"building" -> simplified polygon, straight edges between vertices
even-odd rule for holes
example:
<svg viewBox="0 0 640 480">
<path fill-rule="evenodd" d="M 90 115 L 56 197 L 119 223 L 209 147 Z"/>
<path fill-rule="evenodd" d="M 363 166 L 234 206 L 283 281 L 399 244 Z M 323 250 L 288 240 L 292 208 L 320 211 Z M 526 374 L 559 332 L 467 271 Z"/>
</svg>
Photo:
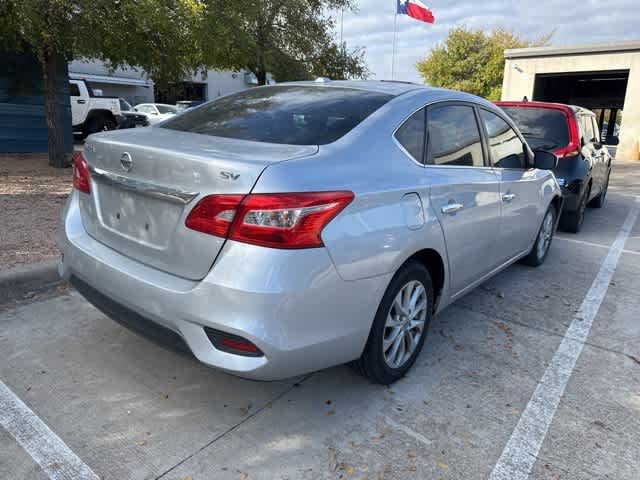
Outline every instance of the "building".
<svg viewBox="0 0 640 480">
<path fill-rule="evenodd" d="M 154 83 L 147 78 L 146 74 L 143 70 L 134 68 L 119 68 L 111 71 L 104 62 L 97 60 L 76 60 L 69 63 L 69 77 L 76 79 L 83 79 L 95 90 L 97 89 L 102 90 L 104 96 L 111 96 L 123 98 L 133 105 L 140 103 L 154 102 Z"/>
<path fill-rule="evenodd" d="M 619 133 L 618 159 L 639 159 L 640 152 L 640 41 L 633 41 L 571 47 L 542 47 L 506 50 L 504 55 L 506 60 L 503 85 L 502 100 L 521 100 L 526 96 L 529 100 L 548 101 L 578 105 L 598 112 L 601 130 L 612 135 Z"/>
<path fill-rule="evenodd" d="M 132 106 L 141 103 L 155 102 L 173 104 L 180 100 L 207 101 L 257 85 L 257 79 L 252 73 L 241 71 L 222 71 L 210 70 L 205 73 L 194 74 L 191 79 L 173 84 L 166 88 L 162 89 L 156 87 L 153 81 L 148 79 L 145 70 L 133 68 L 119 68 L 111 71 L 106 64 L 98 60 L 74 61 L 69 64 L 69 78 L 83 79 L 94 89 L 100 89 L 105 96 L 113 96 L 125 98 Z"/>
<path fill-rule="evenodd" d="M 35 55 L 25 52 L 0 52 L 0 106 L 0 153 L 31 153 L 48 151 L 48 132 L 46 122 L 46 112 L 43 73 L 41 65 Z M 73 142 L 71 128 L 71 110 L 69 102 L 69 89 L 66 65 L 62 62 L 58 76 L 59 80 L 56 87 L 56 100 L 61 107 L 64 143 L 67 153 L 73 150 Z"/>
</svg>

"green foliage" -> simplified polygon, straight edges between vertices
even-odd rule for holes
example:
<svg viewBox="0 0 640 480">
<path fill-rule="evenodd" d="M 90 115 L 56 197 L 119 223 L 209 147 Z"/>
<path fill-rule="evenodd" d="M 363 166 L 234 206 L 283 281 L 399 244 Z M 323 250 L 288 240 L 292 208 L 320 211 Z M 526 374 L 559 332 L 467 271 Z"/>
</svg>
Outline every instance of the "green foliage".
<svg viewBox="0 0 640 480">
<path fill-rule="evenodd" d="M 481 30 L 471 30 L 465 27 L 458 27 L 451 30 L 444 43 L 436 46 L 425 59 L 418 62 L 416 67 L 425 82 L 433 86 L 453 89 L 472 93 L 491 100 L 496 100 L 500 99 L 505 64 L 504 53 L 505 49 L 547 45 L 552 35 L 548 34 L 541 38 L 533 41 L 524 40 L 514 33 L 506 30 L 495 30 L 488 34 Z"/>
<path fill-rule="evenodd" d="M 322 13 L 332 9 L 353 9 L 352 0 L 265 0 L 258 2 L 241 0 L 236 11 L 242 27 L 232 34 L 233 42 L 227 46 L 228 60 L 239 68 L 247 68 L 256 74 L 260 83 L 264 84 L 266 80 L 266 73 L 271 72 L 277 81 L 308 79 L 322 74 L 333 78 L 366 77 L 369 73 L 365 65 L 363 52 L 359 49 L 348 51 L 333 40 L 334 21 Z M 217 16 L 215 4 L 225 3 L 225 0 L 210 1 L 209 16 Z"/>
<path fill-rule="evenodd" d="M 144 68 L 157 82 L 177 78 L 194 69 L 201 60 L 200 49 L 195 47 L 197 28 L 203 17 L 206 4 L 197 0 L 3 0 L 0 15 L 4 19 L 0 25 L 0 41 L 5 48 L 27 46 L 42 59 L 49 55 L 63 54 L 67 59 L 82 58 L 97 58 L 105 61 L 112 66 L 135 65 Z"/>
</svg>

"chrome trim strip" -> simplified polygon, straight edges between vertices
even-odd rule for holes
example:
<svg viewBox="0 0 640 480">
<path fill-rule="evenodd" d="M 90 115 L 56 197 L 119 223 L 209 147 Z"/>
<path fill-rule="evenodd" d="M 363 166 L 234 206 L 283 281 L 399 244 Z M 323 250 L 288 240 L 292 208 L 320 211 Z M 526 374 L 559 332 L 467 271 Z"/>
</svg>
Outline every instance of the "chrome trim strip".
<svg viewBox="0 0 640 480">
<path fill-rule="evenodd" d="M 120 175 L 89 165 L 89 170 L 92 178 L 103 183 L 121 188 L 141 194 L 150 197 L 186 205 L 200 194 L 197 192 L 188 192 L 165 186 L 153 184 L 131 179 L 127 177 Z"/>
</svg>

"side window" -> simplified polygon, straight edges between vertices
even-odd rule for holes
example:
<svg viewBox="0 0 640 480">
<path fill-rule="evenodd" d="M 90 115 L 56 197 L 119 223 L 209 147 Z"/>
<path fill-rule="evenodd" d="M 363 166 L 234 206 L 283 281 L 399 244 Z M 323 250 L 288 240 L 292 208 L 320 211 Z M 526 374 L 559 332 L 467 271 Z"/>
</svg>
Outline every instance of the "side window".
<svg viewBox="0 0 640 480">
<path fill-rule="evenodd" d="M 78 85 L 75 83 L 70 83 L 69 86 L 70 96 L 73 97 L 79 97 L 80 95 L 80 93 Z"/>
<path fill-rule="evenodd" d="M 581 115 L 579 118 L 579 123 L 584 144 L 590 144 L 595 137 L 591 120 L 591 117 L 587 115 Z"/>
<path fill-rule="evenodd" d="M 595 117 L 591 117 L 591 121 L 594 135 L 593 137 L 594 139 L 598 139 L 599 142 L 600 140 L 600 134 L 599 130 Z"/>
<path fill-rule="evenodd" d="M 427 118 L 431 163 L 435 165 L 456 166 L 484 166 L 483 154 L 480 134 L 473 107 L 461 105 L 440 105 L 428 108 Z"/>
<path fill-rule="evenodd" d="M 523 143 L 515 132 L 506 121 L 499 116 L 481 108 L 481 117 L 487 131 L 491 158 L 492 166 L 499 168 L 526 168 L 524 149 Z"/>
<path fill-rule="evenodd" d="M 424 160 L 425 134 L 425 110 L 421 109 L 408 118 L 396 132 L 395 137 L 397 140 L 416 161 L 422 164 Z"/>
</svg>

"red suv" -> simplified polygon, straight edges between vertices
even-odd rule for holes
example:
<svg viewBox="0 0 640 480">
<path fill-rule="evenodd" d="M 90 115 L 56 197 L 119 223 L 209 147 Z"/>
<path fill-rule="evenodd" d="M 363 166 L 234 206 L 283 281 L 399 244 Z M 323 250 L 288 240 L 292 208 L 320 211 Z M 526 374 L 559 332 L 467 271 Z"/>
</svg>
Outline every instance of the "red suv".
<svg viewBox="0 0 640 480">
<path fill-rule="evenodd" d="M 601 208 L 604 203 L 608 187 L 612 158 L 608 150 L 601 142 L 595 115 L 589 110 L 579 107 L 553 103 L 522 101 L 515 102 L 496 102 L 514 121 L 533 150 L 549 150 L 559 157 L 558 167 L 554 171 L 565 197 L 563 213 L 560 222 L 560 228 L 575 233 L 579 232 L 583 223 L 586 206 Z"/>
</svg>

